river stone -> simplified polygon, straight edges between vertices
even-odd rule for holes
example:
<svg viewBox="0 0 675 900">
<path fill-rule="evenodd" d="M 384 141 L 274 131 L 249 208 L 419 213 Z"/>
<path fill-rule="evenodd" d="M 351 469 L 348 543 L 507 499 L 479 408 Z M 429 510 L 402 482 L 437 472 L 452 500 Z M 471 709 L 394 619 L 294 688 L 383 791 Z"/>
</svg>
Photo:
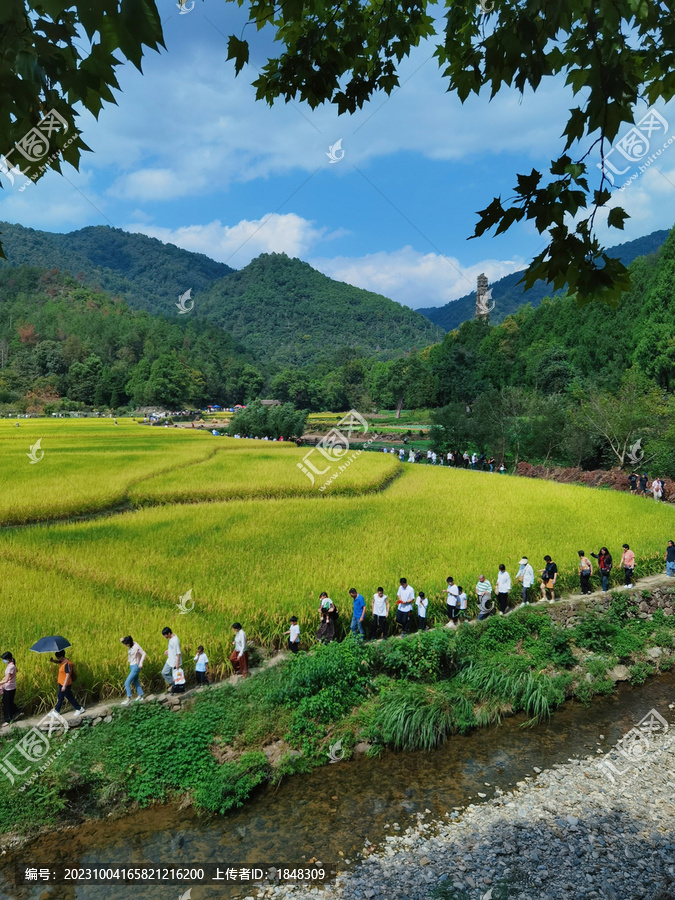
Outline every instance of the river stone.
<svg viewBox="0 0 675 900">
<path fill-rule="evenodd" d="M 624 665 L 618 665 L 608 671 L 608 677 L 612 679 L 613 682 L 628 681 L 630 677 L 630 670 Z"/>
<path fill-rule="evenodd" d="M 659 658 L 663 652 L 662 648 L 658 647 L 652 647 L 647 649 L 646 654 L 649 657 L 653 659 Z"/>
</svg>

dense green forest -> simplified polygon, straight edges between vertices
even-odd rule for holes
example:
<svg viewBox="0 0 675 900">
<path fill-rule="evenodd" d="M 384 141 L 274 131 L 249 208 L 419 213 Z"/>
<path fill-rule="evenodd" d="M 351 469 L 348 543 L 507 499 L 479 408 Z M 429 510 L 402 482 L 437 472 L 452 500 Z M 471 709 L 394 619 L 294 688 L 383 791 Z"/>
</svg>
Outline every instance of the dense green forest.
<svg viewBox="0 0 675 900">
<path fill-rule="evenodd" d="M 229 331 L 261 359 L 265 359 L 270 365 L 311 365 L 327 363 L 334 368 L 348 355 L 375 356 L 385 360 L 442 339 L 442 331 L 419 314 L 378 294 L 363 290 L 329 278 L 298 259 L 292 259 L 283 254 L 263 254 L 243 269 L 219 281 L 200 299 L 200 313 Z"/>
<path fill-rule="evenodd" d="M 601 303 L 580 307 L 569 296 L 544 300 L 536 309 L 526 305 L 497 325 L 469 320 L 437 342 L 385 360 L 354 339 L 351 346 L 340 345 L 337 331 L 329 333 L 323 359 L 311 334 L 303 365 L 279 364 L 290 351 L 289 325 L 270 314 L 255 327 L 249 326 L 256 297 L 286 296 L 280 309 L 297 305 L 295 320 L 311 325 L 310 307 L 348 323 L 352 335 L 367 327 L 361 303 L 350 304 L 354 289 L 336 296 L 329 281 L 298 260 L 266 255 L 232 277 L 236 287 L 227 299 L 234 313 L 218 326 L 196 307 L 189 316 L 166 317 L 139 310 L 62 272 L 24 267 L 0 267 L 0 412 L 45 411 L 93 407 L 123 410 L 151 404 L 175 409 L 217 403 L 226 407 L 268 396 L 301 410 L 392 409 L 402 397 L 405 409 L 432 408 L 432 439 L 437 449 L 476 449 L 512 463 L 524 458 L 585 466 L 628 463 L 631 442 L 639 436 L 648 450 L 644 460 L 675 476 L 674 392 L 675 388 L 675 229 L 658 253 L 636 259 L 631 265 L 633 286 L 615 309 Z M 373 294 L 383 330 L 399 328 Z M 276 334 L 280 356 L 267 351 Z M 297 290 L 305 276 L 309 300 Z M 243 314 L 237 319 L 235 296 L 240 297 Z"/>
<path fill-rule="evenodd" d="M 492 324 L 497 324 L 526 304 L 536 307 L 546 298 L 559 295 L 563 292 L 553 292 L 550 287 L 541 281 L 537 281 L 531 289 L 524 291 L 521 283 L 522 271 L 503 277 L 490 285 L 495 308 L 491 316 Z M 474 318 L 477 293 L 473 292 L 443 306 L 417 309 L 432 322 L 447 331 L 457 328 L 464 322 Z M 632 241 L 624 243 L 608 249 L 607 253 L 620 259 L 623 264 L 628 266 L 634 259 L 655 253 L 668 237 L 668 231 L 660 230 Z"/>
<path fill-rule="evenodd" d="M 0 412 L 46 412 L 94 407 L 117 409 L 153 405 L 175 409 L 207 403 L 244 403 L 259 395 L 265 381 L 262 372 L 232 337 L 197 318 L 170 319 L 130 309 L 125 301 L 81 285 L 75 279 L 54 271 L 26 268 L 0 269 Z"/>
<path fill-rule="evenodd" d="M 0 269 L 25 265 L 50 269 L 57 268 L 91 288 L 98 288 L 126 300 L 130 307 L 181 319 L 177 304 L 180 295 L 191 289 L 195 314 L 204 317 L 238 339 L 271 370 L 281 365 L 327 364 L 334 369 L 350 356 L 376 356 L 384 361 L 441 339 L 443 331 L 421 315 L 385 297 L 331 279 L 297 259 L 290 259 L 284 254 L 263 254 L 240 271 L 141 234 L 132 234 L 105 226 L 89 227 L 67 234 L 54 234 L 0 222 L 7 262 L 0 260 Z"/>
<path fill-rule="evenodd" d="M 0 267 L 29 266 L 47 269 L 57 268 L 77 279 L 86 286 L 102 289 L 110 294 L 122 296 L 132 308 L 178 316 L 176 304 L 180 295 L 191 289 L 194 295 L 204 291 L 215 282 L 233 271 L 229 266 L 217 262 L 202 254 L 189 252 L 141 234 L 133 234 L 106 226 L 93 226 L 65 234 L 40 231 L 0 221 L 0 230 L 7 260 L 0 260 Z"/>
</svg>

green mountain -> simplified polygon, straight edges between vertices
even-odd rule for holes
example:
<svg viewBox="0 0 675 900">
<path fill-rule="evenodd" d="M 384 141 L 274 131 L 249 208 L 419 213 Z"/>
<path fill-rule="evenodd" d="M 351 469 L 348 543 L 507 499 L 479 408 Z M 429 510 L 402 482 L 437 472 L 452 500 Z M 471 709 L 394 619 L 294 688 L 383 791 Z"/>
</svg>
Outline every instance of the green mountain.
<svg viewBox="0 0 675 900">
<path fill-rule="evenodd" d="M 219 279 L 234 271 L 230 266 L 216 262 L 203 254 L 190 252 L 141 234 L 133 234 L 106 226 L 89 227 L 65 234 L 46 232 L 0 222 L 0 231 L 7 260 L 0 260 L 0 268 L 25 265 L 48 269 L 56 268 L 92 287 L 98 287 L 113 295 L 120 295 L 134 308 L 157 313 L 177 315 L 176 304 L 180 295 L 190 289 L 193 293 L 202 292 Z"/>
<path fill-rule="evenodd" d="M 292 259 L 283 254 L 263 254 L 241 270 L 220 280 L 199 301 L 199 312 L 211 321 L 223 326 L 261 360 L 274 365 L 302 365 L 330 362 L 338 364 L 347 358 L 359 355 L 388 359 L 415 348 L 420 349 L 441 339 L 442 331 L 419 314 L 383 296 L 330 279 L 297 258 Z"/>
<path fill-rule="evenodd" d="M 385 360 L 441 340 L 443 332 L 422 315 L 385 297 L 331 279 L 297 259 L 290 259 L 284 254 L 264 254 L 238 272 L 197 253 L 189 252 L 141 234 L 132 234 L 105 226 L 90 227 L 67 234 L 54 234 L 0 222 L 0 229 L 8 261 L 0 261 L 0 269 L 26 265 L 68 273 L 83 284 L 124 298 L 130 307 L 181 318 L 176 307 L 179 296 L 191 288 L 195 306 L 192 316 L 206 319 L 235 337 L 269 369 L 292 365 L 313 365 L 322 362 L 337 366 L 353 356 L 366 355 Z"/>
<path fill-rule="evenodd" d="M 531 289 L 524 291 L 521 282 L 522 272 L 507 275 L 490 285 L 495 308 L 490 317 L 491 322 L 497 324 L 526 304 L 537 307 L 545 297 L 560 296 L 564 291 L 553 292 L 547 284 L 541 281 L 536 282 Z M 440 307 L 422 308 L 417 310 L 432 322 L 448 332 L 458 327 L 463 322 L 475 317 L 476 291 Z M 657 251 L 665 241 L 669 234 L 668 230 L 660 230 L 632 241 L 624 243 L 608 249 L 608 255 L 618 257 L 626 266 L 638 257 L 648 255 Z"/>
<path fill-rule="evenodd" d="M 125 301 L 84 285 L 62 272 L 26 267 L 0 268 L 0 408 L 1 412 L 71 410 L 88 406 L 120 408 L 152 405 L 178 409 L 210 402 L 225 405 L 245 402 L 259 395 L 265 378 L 242 348 L 225 331 L 195 317 L 183 316 L 173 319 L 130 308 Z"/>
</svg>

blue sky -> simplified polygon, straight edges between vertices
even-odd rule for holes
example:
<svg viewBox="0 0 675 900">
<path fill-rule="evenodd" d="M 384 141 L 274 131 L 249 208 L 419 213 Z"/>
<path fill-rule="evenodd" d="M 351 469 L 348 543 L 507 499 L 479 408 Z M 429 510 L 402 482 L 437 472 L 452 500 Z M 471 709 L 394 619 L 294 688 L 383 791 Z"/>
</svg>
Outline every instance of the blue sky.
<svg viewBox="0 0 675 900">
<path fill-rule="evenodd" d="M 507 235 L 469 240 L 480 210 L 497 194 L 508 198 L 517 173 L 543 168 L 558 149 L 572 95 L 560 81 L 544 84 L 536 94 L 504 93 L 490 103 L 488 97 L 471 98 L 464 106 L 448 94 L 429 45 L 421 46 L 401 67 L 402 86 L 390 99 L 380 95 L 355 115 L 338 117 L 334 108 L 279 103 L 272 108 L 254 100 L 253 80 L 272 46 L 267 35 L 245 29 L 252 48 L 251 64 L 235 79 L 232 62 L 226 62 L 228 34 L 241 34 L 245 18 L 241 10 L 220 0 L 196 0 L 191 12 L 180 15 L 175 0 L 160 0 L 168 50 L 145 57 L 143 76 L 129 64 L 120 69 L 118 106 L 106 106 L 97 121 L 85 115 L 77 123 L 93 153 L 85 154 L 80 172 L 64 167 L 67 180 L 52 172 L 22 194 L 10 188 L 0 194 L 0 218 L 49 231 L 66 231 L 101 223 L 154 236 L 240 267 L 262 252 L 278 251 L 302 258 L 332 277 L 382 293 L 412 307 L 440 305 L 473 290 L 477 273 L 484 271 L 491 280 L 521 268 L 545 243 L 530 224 L 517 225 Z M 619 196 L 632 218 L 623 233 L 600 228 L 600 237 L 613 245 L 674 224 L 675 214 L 675 150 L 671 150 Z M 340 140 L 344 156 L 332 164 L 327 151 Z"/>
</svg>

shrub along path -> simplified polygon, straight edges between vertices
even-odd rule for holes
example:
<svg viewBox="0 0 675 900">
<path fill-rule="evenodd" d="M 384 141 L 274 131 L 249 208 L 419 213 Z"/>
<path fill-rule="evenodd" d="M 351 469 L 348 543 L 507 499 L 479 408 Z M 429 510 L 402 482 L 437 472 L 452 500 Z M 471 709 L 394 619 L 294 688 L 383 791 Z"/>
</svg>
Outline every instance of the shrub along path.
<svg viewBox="0 0 675 900">
<path fill-rule="evenodd" d="M 122 708 L 123 698 L 117 700 L 109 700 L 87 707 L 85 714 L 81 717 L 74 717 L 72 711 L 62 714 L 67 721 L 69 728 L 76 728 L 82 725 L 95 725 L 112 722 L 112 709 Z M 590 597 L 575 593 L 561 595 L 552 606 L 561 610 L 560 604 L 567 602 L 570 606 L 569 610 L 570 616 L 579 613 L 579 605 L 586 610 L 590 609 L 601 600 L 605 602 L 610 593 L 597 591 Z M 177 711 L 189 700 L 204 691 L 199 686 L 187 690 L 182 694 L 172 695 L 166 692 L 145 694 L 143 703 L 157 702 Z M 675 586 L 675 579 L 662 574 L 649 576 L 637 580 L 633 593 L 653 590 L 668 584 Z M 44 715 L 22 718 L 13 723 L 10 728 L 3 730 L 3 734 L 12 729 L 28 729 L 43 723 L 42 730 L 48 730 L 48 724 L 44 722 Z M 281 651 L 264 660 L 262 666 L 248 669 L 253 677 L 289 658 L 289 652 Z M 227 678 L 211 684 L 210 689 L 231 685 L 235 686 L 242 681 L 241 676 L 232 675 Z M 546 610 L 551 604 L 541 600 L 534 604 L 529 604 L 531 608 Z M 621 588 L 614 588 L 615 592 L 625 590 Z M 474 624 L 477 620 L 473 619 L 469 624 Z"/>
</svg>

